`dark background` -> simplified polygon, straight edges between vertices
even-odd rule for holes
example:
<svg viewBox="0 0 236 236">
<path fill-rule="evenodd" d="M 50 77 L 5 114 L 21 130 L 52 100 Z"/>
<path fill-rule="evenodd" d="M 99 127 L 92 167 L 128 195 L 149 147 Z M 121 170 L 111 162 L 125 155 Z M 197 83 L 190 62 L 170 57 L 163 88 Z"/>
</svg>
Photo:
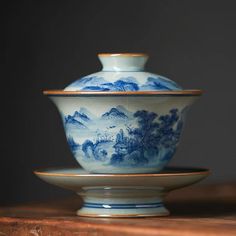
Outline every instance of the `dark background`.
<svg viewBox="0 0 236 236">
<path fill-rule="evenodd" d="M 202 183 L 231 182 L 236 180 L 236 103 L 235 92 L 236 80 L 235 76 L 236 60 L 236 6 L 235 1 L 148 0 L 144 1 L 101 0 L 97 1 L 86 0 L 82 1 L 40 1 L 9 1 L 3 9 L 5 17 L 4 48 L 4 73 L 1 79 L 1 137 L 0 180 L 1 178 L 0 204 L 59 197 L 71 193 L 53 186 L 46 184 L 33 175 L 32 170 L 44 167 L 76 165 L 66 143 L 60 118 L 53 104 L 41 94 L 43 89 L 61 89 L 79 77 L 99 70 L 101 66 L 96 56 L 97 52 L 145 52 L 151 55 L 146 70 L 161 74 L 173 79 L 185 88 L 201 88 L 205 90 L 205 94 L 193 107 L 189 113 L 188 120 L 179 149 L 171 164 L 198 167 L 206 167 L 211 169 L 212 175 Z"/>
</svg>

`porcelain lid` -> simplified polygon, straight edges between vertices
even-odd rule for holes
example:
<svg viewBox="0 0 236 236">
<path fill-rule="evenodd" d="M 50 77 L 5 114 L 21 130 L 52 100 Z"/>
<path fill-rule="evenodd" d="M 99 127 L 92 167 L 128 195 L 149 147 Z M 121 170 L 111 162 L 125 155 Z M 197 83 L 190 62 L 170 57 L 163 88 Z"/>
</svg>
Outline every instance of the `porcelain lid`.
<svg viewBox="0 0 236 236">
<path fill-rule="evenodd" d="M 148 54 L 138 53 L 123 53 L 117 54 L 103 53 L 98 55 L 102 65 L 102 71 L 83 77 L 75 81 L 66 87 L 63 91 L 75 91 L 98 92 L 124 92 L 161 91 L 181 91 L 182 89 L 178 84 L 171 80 L 165 77 L 155 74 L 143 71 L 148 58 Z"/>
</svg>

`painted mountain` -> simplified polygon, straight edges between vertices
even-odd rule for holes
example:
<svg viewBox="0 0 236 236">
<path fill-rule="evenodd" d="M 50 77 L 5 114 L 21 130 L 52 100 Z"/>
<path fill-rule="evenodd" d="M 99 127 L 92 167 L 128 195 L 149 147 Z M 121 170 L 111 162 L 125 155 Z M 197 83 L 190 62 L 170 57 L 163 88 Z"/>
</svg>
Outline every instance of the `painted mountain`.
<svg viewBox="0 0 236 236">
<path fill-rule="evenodd" d="M 72 115 L 68 115 L 64 117 L 64 125 L 67 132 L 70 135 L 77 141 L 80 143 L 84 141 L 85 138 L 90 137 L 97 137 L 97 139 L 102 140 L 106 135 L 106 140 L 109 135 L 110 139 L 115 138 L 116 133 L 118 132 L 119 127 L 123 128 L 131 122 L 134 118 L 132 112 L 130 112 L 122 106 L 116 106 L 118 107 L 113 107 L 109 110 L 98 117 L 90 112 L 89 110 L 83 107 L 80 108 L 79 111 L 75 111 Z"/>
<path fill-rule="evenodd" d="M 107 81 L 103 78 L 94 76 L 96 77 L 86 77 L 79 80 L 78 80 L 76 84 L 71 84 L 74 86 L 78 86 L 79 90 L 94 91 L 135 91 L 139 90 L 136 79 L 132 77 L 122 78 L 121 78 L 113 83 Z M 81 80 L 81 84 L 80 82 Z"/>
<path fill-rule="evenodd" d="M 102 117 L 104 119 L 110 119 L 114 120 L 119 119 L 126 119 L 129 117 L 122 111 L 121 111 L 117 108 L 111 108 L 111 110 L 103 114 Z"/>
<path fill-rule="evenodd" d="M 67 115 L 69 116 L 65 117 L 65 124 L 68 129 L 69 127 L 73 129 L 75 128 L 78 129 L 86 129 L 87 127 L 80 121 L 78 120 L 82 120 L 79 116 L 81 115 L 77 113 L 79 112 L 75 112 L 74 115 L 70 116 L 72 115 Z M 85 119 L 84 117 L 83 119 Z"/>
<path fill-rule="evenodd" d="M 80 114 L 85 115 L 92 121 L 92 120 L 98 118 L 96 116 L 92 114 L 89 110 L 83 107 L 81 107 L 79 111 Z"/>
<path fill-rule="evenodd" d="M 148 77 L 145 83 L 146 84 L 140 84 L 137 80 L 136 78 L 129 76 L 131 77 L 122 77 L 117 80 L 114 82 L 110 82 L 106 81 L 103 77 L 93 76 L 88 76 L 90 77 L 85 77 L 78 80 L 73 83 L 66 88 L 65 90 L 70 90 L 70 89 L 74 90 L 95 91 L 127 91 L 150 90 L 154 91 L 156 90 L 160 91 L 167 90 L 167 91 L 172 90 L 179 90 L 182 88 L 178 85 L 173 81 L 161 76 L 153 77 Z"/>
<path fill-rule="evenodd" d="M 118 80 L 113 83 L 105 83 L 100 85 L 104 88 L 105 88 L 109 91 L 138 91 L 139 89 L 139 87 L 136 81 L 137 80 L 131 77 L 127 77 L 129 78 L 122 78 Z"/>
<path fill-rule="evenodd" d="M 73 117 L 77 120 L 79 120 L 87 122 L 91 119 L 84 113 L 81 113 L 77 111 L 76 111 L 73 116 L 75 116 Z"/>
<path fill-rule="evenodd" d="M 70 90 L 78 90 L 99 91 L 103 91 L 101 86 L 100 85 L 108 82 L 102 77 L 95 76 L 91 76 L 89 77 L 84 77 L 80 79 L 77 80 L 65 88 L 65 91 Z"/>
<path fill-rule="evenodd" d="M 117 109 L 121 112 L 122 112 L 131 119 L 133 117 L 133 113 L 129 111 L 129 110 L 124 107 L 120 105 L 119 105 L 115 108 Z"/>
<path fill-rule="evenodd" d="M 165 90 L 169 91 L 174 90 L 181 90 L 182 88 L 173 81 L 168 79 L 164 77 L 158 76 L 160 77 L 149 77 L 147 78 L 147 82 L 143 85 L 140 86 L 140 90 L 154 90 L 165 91 Z"/>
</svg>

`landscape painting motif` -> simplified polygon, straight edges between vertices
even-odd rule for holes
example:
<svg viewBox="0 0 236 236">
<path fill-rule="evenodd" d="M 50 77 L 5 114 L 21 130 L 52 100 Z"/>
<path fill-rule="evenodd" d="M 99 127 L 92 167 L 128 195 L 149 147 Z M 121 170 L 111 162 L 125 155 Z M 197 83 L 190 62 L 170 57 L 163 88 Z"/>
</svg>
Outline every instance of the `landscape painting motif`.
<svg viewBox="0 0 236 236">
<path fill-rule="evenodd" d="M 171 109 L 166 115 L 159 115 L 154 112 L 143 110 L 139 110 L 135 112 L 130 112 L 123 106 L 110 107 L 107 112 L 105 112 L 99 116 L 95 115 L 87 109 L 82 107 L 70 115 L 64 115 L 64 124 L 66 131 L 68 143 L 75 157 L 81 160 L 89 162 L 94 160 L 105 165 L 120 166 L 139 166 L 148 165 L 158 161 L 168 161 L 172 156 L 179 141 L 181 132 L 183 125 L 182 113 L 177 109 Z"/>
</svg>

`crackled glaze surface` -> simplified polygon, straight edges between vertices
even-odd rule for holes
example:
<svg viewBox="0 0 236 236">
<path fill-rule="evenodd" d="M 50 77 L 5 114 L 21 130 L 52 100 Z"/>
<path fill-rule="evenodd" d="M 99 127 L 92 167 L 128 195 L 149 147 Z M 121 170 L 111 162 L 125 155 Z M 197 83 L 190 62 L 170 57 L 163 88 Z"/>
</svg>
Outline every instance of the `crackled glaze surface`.
<svg viewBox="0 0 236 236">
<path fill-rule="evenodd" d="M 158 174 L 124 174 L 116 175 L 112 174 L 108 175 L 104 174 L 92 174 L 78 168 L 69 169 L 65 168 L 63 169 L 56 169 L 37 171 L 34 173 L 46 182 L 68 189 L 75 191 L 78 195 L 82 196 L 84 203 L 81 209 L 77 210 L 77 214 L 82 216 L 101 217 L 126 217 L 159 216 L 168 215 L 169 211 L 164 207 L 163 198 L 169 191 L 189 185 L 199 181 L 206 177 L 210 173 L 205 169 L 168 168 Z"/>
<path fill-rule="evenodd" d="M 146 54 L 100 54 L 99 57 L 103 67 L 102 71 L 89 75 L 77 80 L 61 91 L 51 91 L 46 92 L 56 105 L 61 115 L 66 135 L 69 146 L 75 158 L 83 168 L 93 173 L 151 173 L 160 171 L 172 158 L 177 148 L 180 138 L 185 120 L 186 110 L 196 99 L 201 92 L 192 90 L 186 91 L 182 90 L 180 86 L 173 81 L 162 76 L 143 71 L 148 57 Z"/>
<path fill-rule="evenodd" d="M 108 100 L 106 96 L 102 97 L 69 97 L 65 98 L 56 96 L 52 98 L 60 111 L 68 143 L 73 154 L 82 167 L 94 173 L 147 173 L 159 171 L 168 163 L 174 154 L 178 145 L 182 131 L 188 106 L 194 101 L 195 97 L 154 97 L 130 97 L 128 100 L 124 97 L 112 97 Z"/>
<path fill-rule="evenodd" d="M 167 114 L 159 115 L 154 112 L 150 112 L 146 110 L 138 110 L 135 112 L 130 112 L 123 105 L 111 108 L 106 112 L 97 117 L 87 109 L 83 107 L 73 112 L 73 114 L 64 116 L 64 123 L 67 135 L 67 139 L 71 149 L 77 159 L 86 162 L 96 162 L 104 166 L 131 167 L 135 167 L 155 165 L 159 162 L 162 163 L 169 161 L 173 154 L 179 141 L 180 135 L 183 126 L 182 113 L 184 112 L 177 109 L 171 109 Z"/>
<path fill-rule="evenodd" d="M 174 91 L 182 89 L 178 84 L 171 80 L 163 76 L 158 75 L 144 71 L 144 67 L 148 57 L 146 55 L 134 56 L 128 56 L 120 54 L 122 55 L 108 56 L 104 56 L 100 55 L 99 58 L 103 66 L 103 70 L 99 72 L 83 77 L 77 80 L 65 88 L 65 91 Z"/>
</svg>

